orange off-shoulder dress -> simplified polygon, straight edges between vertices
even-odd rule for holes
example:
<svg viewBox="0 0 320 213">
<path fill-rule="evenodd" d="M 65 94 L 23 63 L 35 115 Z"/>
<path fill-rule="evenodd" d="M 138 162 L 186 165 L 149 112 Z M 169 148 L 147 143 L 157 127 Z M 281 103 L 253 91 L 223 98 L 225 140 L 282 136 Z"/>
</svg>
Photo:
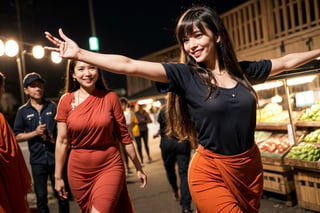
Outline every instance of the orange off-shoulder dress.
<svg viewBox="0 0 320 213">
<path fill-rule="evenodd" d="M 133 208 L 129 196 L 127 188 L 123 162 L 119 150 L 119 141 L 122 143 L 133 143 L 126 126 L 124 115 L 118 97 L 115 93 L 101 90 L 95 90 L 89 97 L 76 107 L 73 107 L 74 99 L 74 92 L 65 94 L 59 101 L 56 118 L 57 122 L 65 122 L 67 126 L 71 150 L 68 162 L 68 179 L 72 192 L 82 211 L 83 212 L 90 212 L 92 207 L 101 212 L 110 213 L 114 212 L 119 213 L 128 213 L 133 212 Z"/>
</svg>

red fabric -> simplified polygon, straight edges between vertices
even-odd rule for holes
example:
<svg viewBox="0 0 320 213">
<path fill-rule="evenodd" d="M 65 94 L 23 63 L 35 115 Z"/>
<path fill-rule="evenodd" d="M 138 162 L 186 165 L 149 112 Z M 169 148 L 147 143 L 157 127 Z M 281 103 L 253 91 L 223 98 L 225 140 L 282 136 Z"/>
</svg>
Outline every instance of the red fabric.
<svg viewBox="0 0 320 213">
<path fill-rule="evenodd" d="M 108 93 L 97 90 L 73 110 L 71 104 L 74 97 L 74 93 L 67 94 L 63 97 L 58 105 L 56 120 L 66 122 L 71 144 L 71 151 L 68 162 L 68 177 L 70 186 L 73 194 L 83 212 L 90 212 L 92 207 L 101 212 L 106 212 L 110 213 L 115 212 L 119 213 L 126 212 L 133 212 L 132 206 L 127 189 L 123 162 L 119 150 L 119 145 L 113 134 L 114 132 L 121 143 L 131 143 L 132 140 L 126 126 L 124 115 L 117 95 L 113 92 Z"/>
<path fill-rule="evenodd" d="M 23 155 L 18 144 L 17 143 L 13 132 L 11 128 L 3 116 L 0 112 L 0 179 L 0 212 L 11 213 L 15 213 L 19 212 L 24 213 L 29 211 L 28 202 L 27 204 L 26 197 L 27 193 L 31 190 L 31 183 L 32 185 L 31 177 L 28 170 L 24 160 Z"/>
<path fill-rule="evenodd" d="M 248 213 L 253 213 L 258 212 L 260 205 L 260 201 L 263 190 L 263 169 L 259 150 L 255 144 L 251 149 L 239 155 L 229 156 L 220 155 L 212 152 L 200 146 L 199 147 L 191 162 L 189 170 L 189 185 L 191 194 L 199 213 L 225 212 L 232 213 L 239 213 L 243 212 Z"/>
</svg>

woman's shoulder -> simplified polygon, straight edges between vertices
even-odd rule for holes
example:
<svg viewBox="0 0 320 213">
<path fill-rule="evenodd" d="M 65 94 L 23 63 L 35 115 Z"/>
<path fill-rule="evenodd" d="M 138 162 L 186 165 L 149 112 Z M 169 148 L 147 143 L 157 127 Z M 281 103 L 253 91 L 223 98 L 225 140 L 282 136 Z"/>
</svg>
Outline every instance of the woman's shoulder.
<svg viewBox="0 0 320 213">
<path fill-rule="evenodd" d="M 2 113 L 0 113 L 0 127 L 3 131 L 4 130 L 6 125 L 8 125 L 6 119 Z"/>
<path fill-rule="evenodd" d="M 182 63 L 174 62 L 170 62 L 168 63 L 163 63 L 163 67 L 164 66 L 166 70 L 174 70 L 184 72 L 192 71 L 191 72 L 195 71 L 195 68 L 190 65 Z"/>
<path fill-rule="evenodd" d="M 0 122 L 3 123 L 1 122 L 5 121 L 5 119 L 4 115 L 0 112 Z"/>
<path fill-rule="evenodd" d="M 262 59 L 264 60 L 252 61 L 240 61 L 239 64 L 242 70 L 246 72 L 254 71 L 256 70 L 267 69 L 271 69 L 272 63 L 271 65 L 271 60 L 267 59 Z"/>
<path fill-rule="evenodd" d="M 95 94 L 98 96 L 106 100 L 113 102 L 115 101 L 120 102 L 119 97 L 116 92 L 115 92 L 111 90 L 97 90 L 96 89 Z"/>
<path fill-rule="evenodd" d="M 252 84 L 262 83 L 266 80 L 269 75 L 272 68 L 272 64 L 271 60 L 265 59 L 267 60 L 251 61 L 243 61 L 239 62 L 239 64 L 241 68 L 248 78 L 249 80 Z"/>
<path fill-rule="evenodd" d="M 57 108 L 65 107 L 69 106 L 72 102 L 74 98 L 74 92 L 67 92 L 69 93 L 64 93 L 60 98 L 57 106 L 59 107 Z"/>
<path fill-rule="evenodd" d="M 156 86 L 157 90 L 161 93 L 170 92 L 168 91 L 174 92 L 179 94 L 183 94 L 186 89 L 192 84 L 199 79 L 199 75 L 197 75 L 197 71 L 196 68 L 190 65 L 181 63 L 176 63 L 170 62 L 172 63 L 163 63 L 163 65 L 166 71 L 168 79 L 168 83 L 164 83 L 156 82 Z"/>
<path fill-rule="evenodd" d="M 164 63 L 164 66 L 166 71 L 169 78 L 174 79 L 179 79 L 185 81 L 187 81 L 194 78 L 197 74 L 198 72 L 196 68 L 190 65 L 181 63 Z"/>
<path fill-rule="evenodd" d="M 110 98 L 119 98 L 117 94 L 115 94 L 117 93 L 111 90 L 96 90 L 96 94 L 97 93 L 105 97 Z"/>
<path fill-rule="evenodd" d="M 71 100 L 74 96 L 74 92 L 70 92 L 62 94 L 59 100 L 61 103 L 62 99 L 64 101 Z"/>
</svg>

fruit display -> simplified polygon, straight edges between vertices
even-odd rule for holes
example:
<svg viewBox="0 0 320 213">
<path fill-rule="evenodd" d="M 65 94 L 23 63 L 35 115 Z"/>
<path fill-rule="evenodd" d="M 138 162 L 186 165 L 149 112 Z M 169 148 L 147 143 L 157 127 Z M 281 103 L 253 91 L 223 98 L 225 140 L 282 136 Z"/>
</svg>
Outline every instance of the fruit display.
<svg viewBox="0 0 320 213">
<path fill-rule="evenodd" d="M 313 142 L 315 143 L 320 142 L 320 129 L 317 129 L 313 131 L 306 135 L 303 139 L 304 142 Z"/>
<path fill-rule="evenodd" d="M 272 132 L 268 131 L 255 131 L 254 138 L 255 138 L 255 142 L 258 143 L 268 138 L 272 135 Z"/>
<path fill-rule="evenodd" d="M 286 158 L 290 158 L 302 160 L 307 161 L 318 161 L 320 158 L 320 149 L 313 143 L 307 143 L 303 142 L 291 148 L 291 149 L 286 156 Z"/>
<path fill-rule="evenodd" d="M 287 120 L 288 118 L 288 112 L 283 111 L 282 106 L 281 106 L 278 104 L 274 103 L 270 103 L 261 109 L 258 109 L 257 112 L 257 122 L 276 121 L 280 121 Z"/>
<path fill-rule="evenodd" d="M 283 110 L 282 106 L 276 103 L 270 103 L 261 109 L 257 109 L 256 121 L 259 122 L 289 122 L 289 113 L 287 110 Z M 292 112 L 292 115 L 293 119 L 297 119 L 298 115 L 298 112 Z"/>
<path fill-rule="evenodd" d="M 299 117 L 299 121 L 320 121 L 320 104 L 318 103 L 317 103 L 306 109 L 304 113 Z"/>
<path fill-rule="evenodd" d="M 289 141 L 288 135 L 284 134 L 275 134 L 264 140 L 258 143 L 257 144 L 261 152 L 273 153 L 278 154 L 284 153 L 286 151 L 291 147 L 291 145 Z"/>
</svg>

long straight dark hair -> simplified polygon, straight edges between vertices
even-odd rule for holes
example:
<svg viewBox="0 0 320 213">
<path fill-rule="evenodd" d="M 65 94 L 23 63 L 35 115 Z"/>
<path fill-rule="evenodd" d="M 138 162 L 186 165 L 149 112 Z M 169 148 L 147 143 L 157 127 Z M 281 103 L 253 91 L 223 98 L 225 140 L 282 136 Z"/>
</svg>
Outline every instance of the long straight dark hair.
<svg viewBox="0 0 320 213">
<path fill-rule="evenodd" d="M 193 30 L 195 25 L 203 34 L 207 34 L 205 28 L 209 29 L 216 38 L 220 37 L 220 42 L 215 45 L 217 49 L 216 50 L 219 63 L 219 70 L 226 70 L 231 77 L 235 80 L 242 83 L 246 86 L 255 97 L 257 97 L 256 93 L 239 65 L 233 46 L 228 33 L 226 30 L 222 20 L 216 11 L 206 6 L 194 6 L 183 13 L 178 22 L 176 29 L 176 38 L 178 42 L 180 50 L 180 62 L 187 64 L 195 68 L 195 69 L 201 78 L 206 83 L 208 90 L 207 98 L 209 98 L 212 93 L 219 94 L 219 89 L 216 85 L 217 81 L 209 68 L 203 63 L 198 63 L 184 50 L 184 38 L 189 35 L 193 35 Z M 185 100 L 175 93 L 171 93 L 168 99 L 167 118 L 169 118 L 167 131 L 169 135 L 174 133 L 178 134 L 179 138 L 182 139 L 188 137 L 192 140 L 197 133 L 191 121 Z M 196 147 L 196 141 L 191 141 L 193 147 Z M 212 82 L 216 82 L 213 85 Z M 175 120 L 170 118 L 175 118 Z"/>
</svg>

